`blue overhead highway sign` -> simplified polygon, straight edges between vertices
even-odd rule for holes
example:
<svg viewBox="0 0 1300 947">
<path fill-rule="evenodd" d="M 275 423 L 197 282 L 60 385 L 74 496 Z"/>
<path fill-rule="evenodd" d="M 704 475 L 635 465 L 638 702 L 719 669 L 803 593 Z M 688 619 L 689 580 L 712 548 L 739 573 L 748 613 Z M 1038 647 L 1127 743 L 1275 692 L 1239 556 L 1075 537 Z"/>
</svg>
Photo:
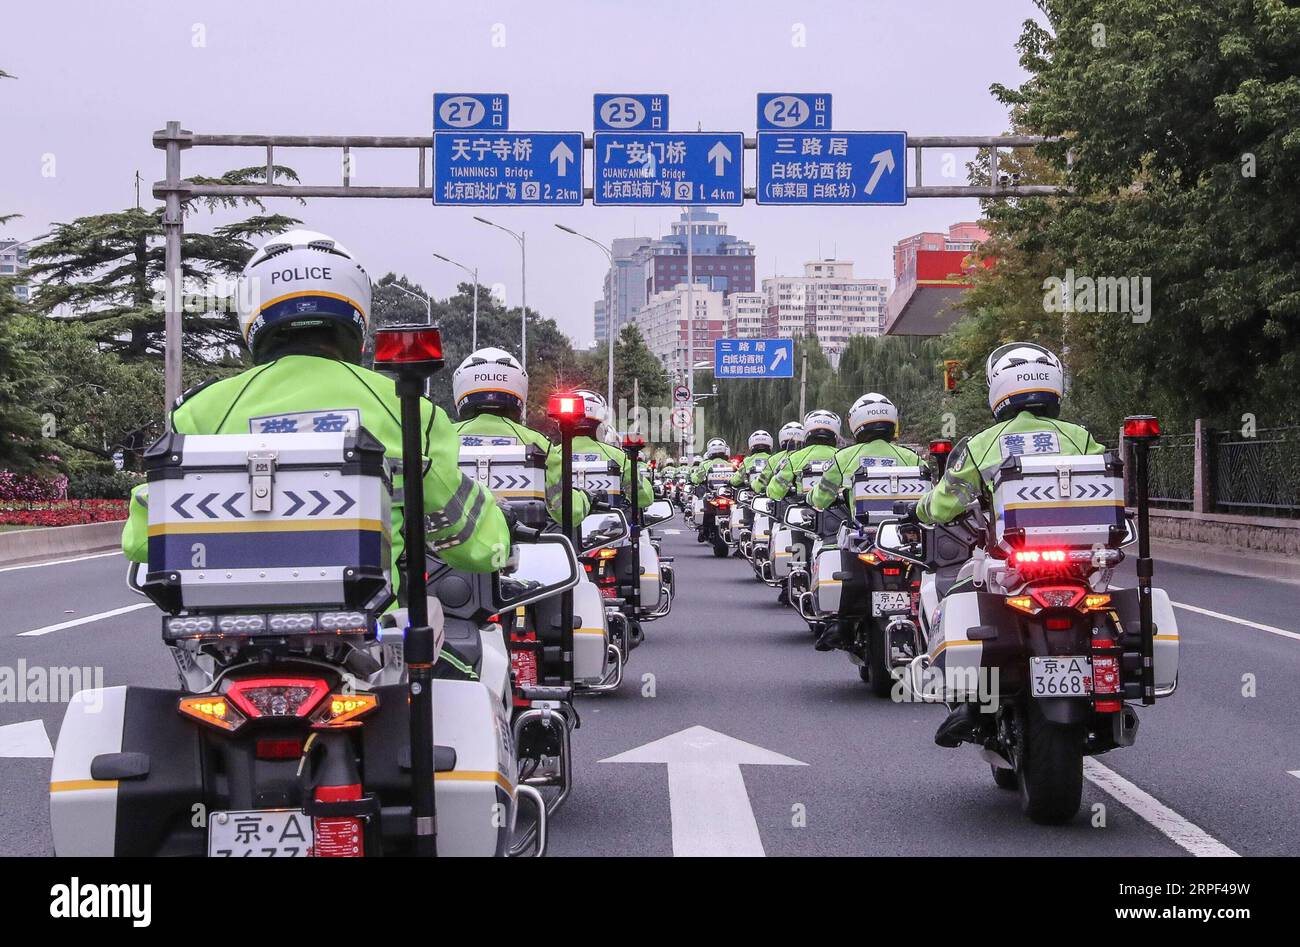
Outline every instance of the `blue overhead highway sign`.
<svg viewBox="0 0 1300 947">
<path fill-rule="evenodd" d="M 593 202 L 598 205 L 739 205 L 743 204 L 743 134 L 726 132 L 596 132 L 594 136 Z"/>
<path fill-rule="evenodd" d="M 443 205 L 581 205 L 583 201 L 583 134 L 579 132 L 438 132 L 434 133 L 433 203 Z"/>
<path fill-rule="evenodd" d="M 766 131 L 757 134 L 757 204 L 875 205 L 902 205 L 906 203 L 906 132 L 879 132 L 811 131 L 778 132 Z"/>
</svg>

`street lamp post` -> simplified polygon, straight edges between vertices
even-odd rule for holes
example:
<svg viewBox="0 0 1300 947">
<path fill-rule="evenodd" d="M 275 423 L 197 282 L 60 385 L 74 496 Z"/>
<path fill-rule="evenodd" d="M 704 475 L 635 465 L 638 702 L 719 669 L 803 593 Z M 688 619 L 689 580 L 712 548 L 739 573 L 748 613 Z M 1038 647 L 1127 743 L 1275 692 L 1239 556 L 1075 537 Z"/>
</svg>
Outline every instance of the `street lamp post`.
<svg viewBox="0 0 1300 947">
<path fill-rule="evenodd" d="M 473 284 L 472 338 L 471 352 L 478 350 L 477 341 L 478 292 L 479 288 L 478 272 L 476 267 L 472 269 L 466 265 L 438 253 L 433 253 L 433 257 L 458 267 L 472 276 Z"/>
<path fill-rule="evenodd" d="M 614 361 L 613 357 L 614 347 L 613 314 L 611 310 L 611 298 L 610 287 L 614 278 L 612 249 L 593 238 L 561 224 L 554 224 L 558 229 L 587 241 L 597 247 L 606 255 L 609 265 L 609 275 L 606 281 L 605 295 L 605 305 L 607 352 L 607 403 L 610 411 L 614 411 Z"/>
<path fill-rule="evenodd" d="M 431 298 L 414 292 L 405 288 L 396 282 L 388 284 L 389 285 L 410 297 L 422 301 L 426 307 L 426 325 L 432 326 Z"/>
<path fill-rule="evenodd" d="M 513 237 L 519 246 L 521 253 L 521 340 L 520 363 L 527 370 L 527 317 L 526 294 L 526 234 L 518 233 L 484 218 L 475 216 L 474 220 L 503 231 Z"/>
</svg>

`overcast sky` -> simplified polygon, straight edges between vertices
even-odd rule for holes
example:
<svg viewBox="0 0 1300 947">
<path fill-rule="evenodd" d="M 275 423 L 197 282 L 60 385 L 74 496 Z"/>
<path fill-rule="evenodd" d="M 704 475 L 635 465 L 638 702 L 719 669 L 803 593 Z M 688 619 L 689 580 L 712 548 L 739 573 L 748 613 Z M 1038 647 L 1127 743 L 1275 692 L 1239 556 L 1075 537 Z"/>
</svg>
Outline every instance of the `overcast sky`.
<svg viewBox="0 0 1300 947">
<path fill-rule="evenodd" d="M 149 184 L 163 176 L 163 154 L 150 146 L 150 133 L 172 118 L 195 132 L 228 133 L 424 135 L 430 133 L 433 91 L 508 92 L 512 128 L 591 131 L 593 92 L 667 92 L 675 130 L 753 131 L 759 91 L 831 92 L 836 129 L 904 130 L 912 134 L 994 134 L 1006 129 L 1006 112 L 988 93 L 990 82 L 1017 83 L 1023 78 L 1014 46 L 1022 21 L 1036 12 L 1029 0 L 974 4 L 967 0 L 653 0 L 574 0 L 343 2 L 336 0 L 171 0 L 156 2 L 42 0 L 6 3 L 0 17 L 0 68 L 19 78 L 0 82 L 0 213 L 22 212 L 3 232 L 20 238 L 40 234 L 50 222 L 132 206 L 137 168 L 145 182 L 141 199 L 152 206 Z M 302 208 L 283 200 L 270 205 L 348 244 L 376 279 L 390 269 L 406 274 L 440 297 L 453 292 L 460 272 L 429 257 L 433 250 L 478 266 L 483 284 L 504 283 L 509 303 L 518 304 L 519 252 L 510 237 L 470 220 L 476 212 L 529 235 L 528 301 L 585 346 L 592 338 L 591 314 L 606 264 L 600 251 L 553 228 L 558 221 L 607 242 L 616 237 L 667 231 L 672 208 L 460 209 L 407 201 L 319 199 Z M 822 255 L 853 259 L 857 275 L 891 276 L 891 247 L 898 237 L 978 216 L 974 200 L 926 199 L 901 208 L 720 207 L 731 232 L 756 244 L 759 277 L 800 272 L 803 261 Z M 354 184 L 415 185 L 415 154 L 366 151 L 355 156 Z M 296 168 L 306 183 L 341 184 L 337 152 L 285 151 L 276 158 Z M 185 174 L 263 163 L 261 150 L 185 152 Z M 925 169 L 927 183 L 943 183 L 938 153 Z M 956 152 L 959 174 L 971 153 Z"/>
</svg>

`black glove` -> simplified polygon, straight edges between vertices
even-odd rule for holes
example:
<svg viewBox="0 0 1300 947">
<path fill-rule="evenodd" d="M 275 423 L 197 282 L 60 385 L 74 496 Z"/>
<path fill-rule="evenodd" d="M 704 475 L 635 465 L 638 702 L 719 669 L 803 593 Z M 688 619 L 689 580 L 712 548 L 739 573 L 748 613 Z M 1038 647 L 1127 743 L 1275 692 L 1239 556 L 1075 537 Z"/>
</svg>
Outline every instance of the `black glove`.
<svg viewBox="0 0 1300 947">
<path fill-rule="evenodd" d="M 602 489 L 589 492 L 592 512 L 603 512 L 612 509 L 610 497 L 608 491 Z"/>
<path fill-rule="evenodd" d="M 920 521 L 917 514 L 917 501 L 897 501 L 894 506 L 894 513 L 900 516 L 903 524 L 910 525 L 919 525 Z"/>
</svg>

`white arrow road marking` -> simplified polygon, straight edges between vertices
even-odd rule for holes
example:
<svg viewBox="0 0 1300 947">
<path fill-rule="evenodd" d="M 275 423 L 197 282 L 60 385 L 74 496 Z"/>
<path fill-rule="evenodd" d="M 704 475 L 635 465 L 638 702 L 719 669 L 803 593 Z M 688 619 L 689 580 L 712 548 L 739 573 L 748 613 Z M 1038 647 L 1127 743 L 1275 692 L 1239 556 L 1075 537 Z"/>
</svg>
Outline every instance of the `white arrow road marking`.
<svg viewBox="0 0 1300 947">
<path fill-rule="evenodd" d="M 741 771 L 740 765 L 772 765 L 803 766 L 807 764 L 698 725 L 601 761 L 605 763 L 660 763 L 668 766 L 668 775 L 673 853 L 675 857 L 744 856 L 762 858 L 765 854 Z"/>
<path fill-rule="evenodd" d="M 876 166 L 864 189 L 868 195 L 872 194 L 882 175 L 887 171 L 892 172 L 895 167 L 895 161 L 891 150 L 887 149 L 877 153 L 870 160 Z"/>
<path fill-rule="evenodd" d="M 574 154 L 565 141 L 560 141 L 554 147 L 550 153 L 549 160 L 557 164 L 557 172 L 560 176 L 564 176 L 567 171 L 568 164 L 574 160 Z"/>
<path fill-rule="evenodd" d="M 1300 779 L 1300 770 L 1295 770 L 1291 771 L 1288 771 L 1288 774 L 1296 777 Z"/>
<path fill-rule="evenodd" d="M 0 726 L 0 758 L 52 758 L 54 753 L 43 722 L 38 719 Z"/>
<path fill-rule="evenodd" d="M 87 560 L 121 555 L 120 549 L 107 552 L 84 555 L 70 558 L 36 562 L 0 567 L 0 573 L 40 567 L 51 566 L 79 562 Z"/>
<path fill-rule="evenodd" d="M 1084 757 L 1084 774 L 1086 778 L 1153 826 L 1172 841 L 1193 855 L 1200 857 L 1239 857 L 1237 853 L 1117 773 L 1090 757 Z"/>
<path fill-rule="evenodd" d="M 54 632 L 86 624 L 138 610 L 146 608 L 154 607 L 152 602 L 143 602 L 71 620 L 50 625 L 19 633 L 19 636 L 42 636 Z"/>
<path fill-rule="evenodd" d="M 1238 624 L 1271 633 L 1280 636 L 1300 641 L 1300 633 L 1293 632 L 1274 626 L 1251 621 L 1234 616 L 1196 606 L 1175 602 L 1170 602 L 1174 607 L 1222 620 Z"/>
<path fill-rule="evenodd" d="M 714 163 L 714 167 L 715 175 L 720 176 L 724 174 L 726 162 L 733 159 L 732 153 L 722 141 L 718 141 L 709 151 L 707 155 L 708 160 Z"/>
</svg>

